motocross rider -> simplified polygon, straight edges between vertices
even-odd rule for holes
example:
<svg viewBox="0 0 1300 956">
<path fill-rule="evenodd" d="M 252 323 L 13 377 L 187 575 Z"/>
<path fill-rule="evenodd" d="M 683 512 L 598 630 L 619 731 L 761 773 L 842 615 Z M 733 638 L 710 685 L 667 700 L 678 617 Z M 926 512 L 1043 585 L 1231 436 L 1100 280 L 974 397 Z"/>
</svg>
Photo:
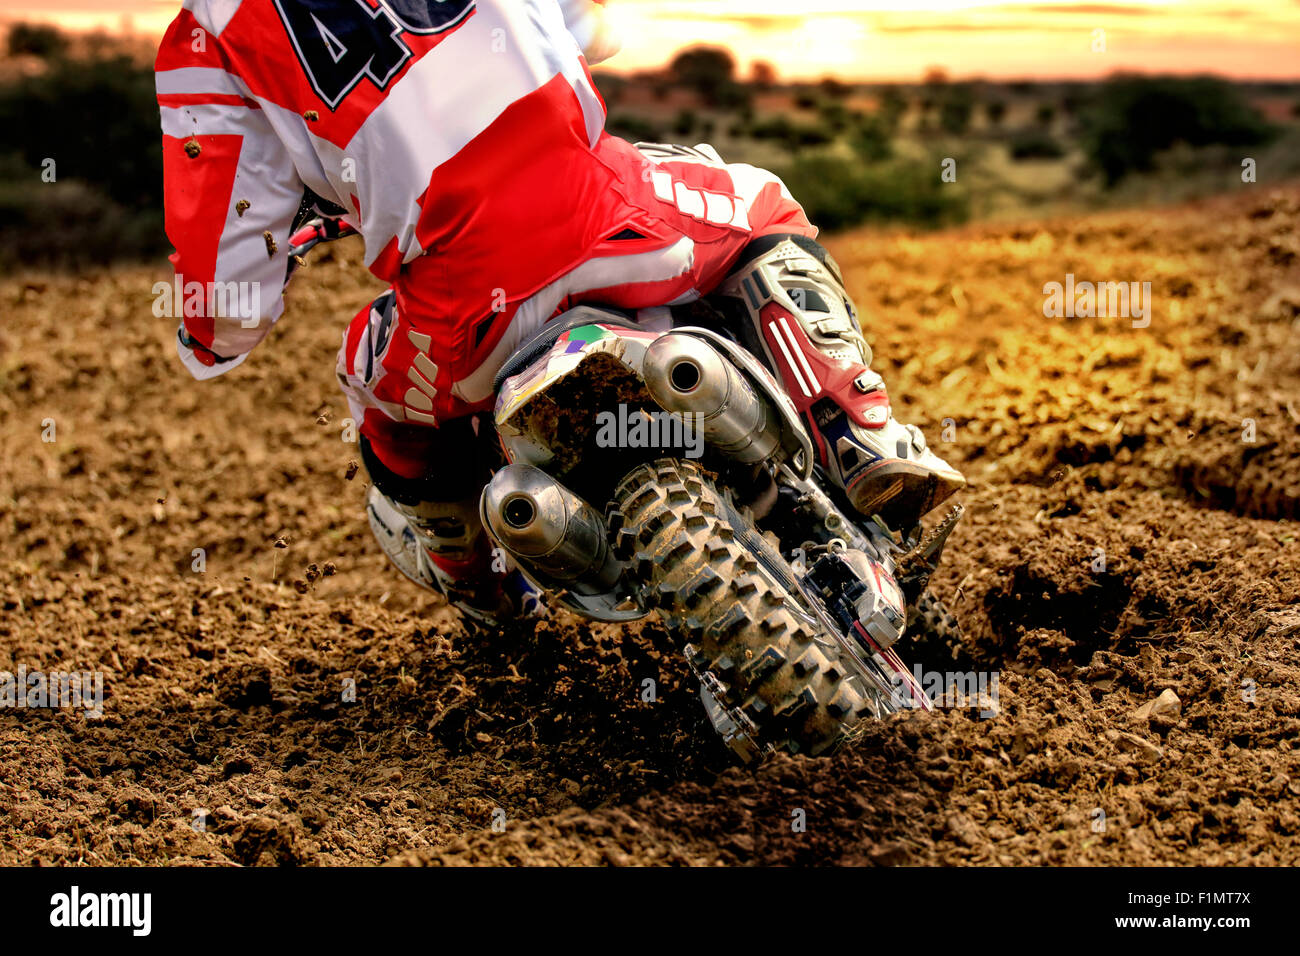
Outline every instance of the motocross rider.
<svg viewBox="0 0 1300 956">
<path fill-rule="evenodd" d="M 493 407 L 492 377 L 519 343 L 560 312 L 583 301 L 634 310 L 687 302 L 716 290 L 729 297 L 748 325 L 746 344 L 768 363 L 805 417 L 823 469 L 863 513 L 881 512 L 907 527 L 964 484 L 962 476 L 930 451 L 918 429 L 897 422 L 835 262 L 815 240 L 817 231 L 777 177 L 754 166 L 724 163 L 710 147 L 635 146 L 604 132 L 605 108 L 587 69 L 618 50 L 600 4 L 586 0 L 186 0 L 157 53 L 156 80 L 163 132 L 166 220 L 174 268 L 189 283 L 249 282 L 262 291 L 257 315 L 222 316 L 209 306 L 183 318 L 176 340 L 179 357 L 196 379 L 214 378 L 239 366 L 282 314 L 290 234 L 305 194 L 321 215 L 346 219 L 364 238 L 366 265 L 391 287 L 358 313 L 344 333 L 336 372 L 360 431 L 360 453 L 371 479 L 368 512 L 375 535 L 399 569 L 473 616 L 491 621 L 519 612 L 523 594 L 490 568 L 491 544 L 478 519 L 478 498 L 494 461 L 490 431 L 477 416 Z"/>
</svg>

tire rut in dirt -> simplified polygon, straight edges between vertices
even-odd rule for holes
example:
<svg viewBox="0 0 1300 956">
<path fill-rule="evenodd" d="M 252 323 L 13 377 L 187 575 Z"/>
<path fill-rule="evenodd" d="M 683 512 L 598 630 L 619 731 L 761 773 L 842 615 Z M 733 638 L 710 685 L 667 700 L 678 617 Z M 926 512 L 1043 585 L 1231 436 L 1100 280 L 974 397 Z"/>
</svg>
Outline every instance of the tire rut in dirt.
<svg viewBox="0 0 1300 956">
<path fill-rule="evenodd" d="M 758 562 L 737 539 L 734 511 L 697 465 L 687 461 L 664 459 L 633 469 L 619 485 L 608 518 L 619 558 L 632 562 L 644 584 L 643 601 L 658 610 L 668 630 L 697 649 L 696 665 L 717 677 L 727 689 L 725 705 L 739 708 L 759 728 L 759 741 L 792 752 L 824 753 L 843 739 L 871 708 L 855 676 L 839 661 L 836 648 L 818 643 L 815 631 L 790 611 L 785 590 L 761 573 Z"/>
<path fill-rule="evenodd" d="M 1300 520 L 1300 475 L 1293 465 L 1300 450 L 1300 441 L 1290 435 L 1283 441 L 1255 445 L 1243 444 L 1235 431 L 1220 426 L 1214 433 L 1221 444 L 1219 449 L 1197 454 L 1186 453 L 1175 463 L 1172 481 L 1199 504 L 1245 516 L 1273 520 Z"/>
</svg>

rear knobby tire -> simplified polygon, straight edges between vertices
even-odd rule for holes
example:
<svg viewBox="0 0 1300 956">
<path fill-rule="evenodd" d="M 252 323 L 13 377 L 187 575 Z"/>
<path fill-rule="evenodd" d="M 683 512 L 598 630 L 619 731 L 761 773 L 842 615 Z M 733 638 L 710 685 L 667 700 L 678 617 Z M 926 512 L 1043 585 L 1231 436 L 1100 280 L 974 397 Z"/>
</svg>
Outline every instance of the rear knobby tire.
<svg viewBox="0 0 1300 956">
<path fill-rule="evenodd" d="M 950 660 L 959 652 L 963 645 L 962 631 L 959 622 L 943 601 L 930 590 L 925 590 L 909 612 L 906 633 L 912 646 L 918 653 L 940 660 Z"/>
<path fill-rule="evenodd" d="M 617 556 L 630 563 L 642 587 L 642 606 L 656 609 L 668 630 L 679 640 L 694 647 L 693 666 L 713 674 L 724 688 L 720 704 L 743 713 L 757 729 L 757 743 L 766 748 L 821 755 L 849 735 L 859 720 L 873 710 L 858 678 L 840 661 L 838 647 L 789 610 L 787 589 L 767 576 L 753 556 L 737 539 L 737 530 L 753 530 L 748 519 L 730 505 L 696 464 L 686 460 L 663 459 L 634 468 L 618 485 L 608 518 Z"/>
</svg>

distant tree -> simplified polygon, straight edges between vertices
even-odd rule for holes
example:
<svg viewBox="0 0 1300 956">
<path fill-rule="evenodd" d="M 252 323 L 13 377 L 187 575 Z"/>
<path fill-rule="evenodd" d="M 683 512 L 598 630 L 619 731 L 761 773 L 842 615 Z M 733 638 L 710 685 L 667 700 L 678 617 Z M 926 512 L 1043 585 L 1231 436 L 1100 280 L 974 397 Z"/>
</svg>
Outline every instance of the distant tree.
<svg viewBox="0 0 1300 956">
<path fill-rule="evenodd" d="M 919 100 L 921 115 L 921 128 L 930 129 L 932 122 L 932 113 L 941 106 L 944 99 L 944 91 L 948 81 L 948 77 L 946 71 L 938 67 L 932 67 L 926 70 L 923 80 L 923 91 Z"/>
<path fill-rule="evenodd" d="M 819 106 L 819 113 L 828 127 L 838 133 L 844 132 L 850 124 L 850 112 L 842 101 L 822 101 Z"/>
<path fill-rule="evenodd" d="M 670 64 L 666 81 L 693 90 L 707 105 L 722 109 L 738 109 L 749 103 L 752 98 L 751 90 L 735 78 L 736 64 L 730 52 L 719 47 L 697 46 L 680 52 Z"/>
<path fill-rule="evenodd" d="M 755 139 L 775 141 L 790 151 L 795 151 L 802 147 L 809 147 L 825 145 L 833 141 L 834 135 L 822 125 L 804 125 L 793 123 L 785 114 L 776 116 L 753 124 L 749 127 L 749 134 Z"/>
<path fill-rule="evenodd" d="M 845 99 L 852 91 L 851 87 L 832 77 L 827 77 L 820 81 L 819 88 L 824 95 L 833 99 Z"/>
<path fill-rule="evenodd" d="M 0 127 L 6 130 L 7 151 L 18 152 L 31 167 L 39 169 L 46 157 L 57 157 L 59 179 L 79 179 L 94 185 L 115 202 L 130 207 L 158 207 L 161 198 L 162 154 L 159 145 L 158 111 L 153 69 L 124 54 L 90 59 L 56 58 L 41 76 L 23 77 L 0 89 Z"/>
<path fill-rule="evenodd" d="M 1152 170 L 1156 153 L 1180 141 L 1194 147 L 1215 144 L 1234 146 L 1254 145 L 1272 140 L 1278 133 L 1244 98 L 1239 88 L 1217 77 L 1151 77 L 1121 74 L 1102 85 L 1080 116 L 1081 139 L 1090 161 L 1103 175 L 1108 186 L 1134 171 Z"/>
<path fill-rule="evenodd" d="M 748 129 L 749 134 L 753 139 L 764 140 L 789 141 L 793 139 L 793 123 L 786 115 L 778 115 L 774 117 L 750 123 Z"/>
<path fill-rule="evenodd" d="M 676 54 L 669 67 L 669 74 L 673 81 L 698 93 L 705 102 L 715 105 L 730 104 L 734 102 L 737 85 L 735 80 L 736 64 L 732 54 L 723 47 L 696 46 Z"/>
<path fill-rule="evenodd" d="M 930 67 L 925 72 L 923 78 L 923 82 L 927 87 L 936 88 L 946 85 L 948 81 L 948 74 L 942 67 Z"/>
<path fill-rule="evenodd" d="M 1065 149 L 1044 129 L 1031 129 L 1014 135 L 1010 145 L 1010 154 L 1014 160 L 1040 159 L 1055 159 L 1065 155 Z"/>
<path fill-rule="evenodd" d="M 1056 115 L 1056 107 L 1049 103 L 1041 103 L 1036 109 L 1035 117 L 1038 125 L 1045 128 L 1049 128 L 1052 124 Z"/>
<path fill-rule="evenodd" d="M 724 85 L 717 90 L 710 96 L 705 97 L 706 101 L 710 106 L 720 109 L 728 109 L 741 111 L 751 108 L 753 96 L 752 89 L 747 85 L 736 82 Z"/>
<path fill-rule="evenodd" d="M 778 75 L 774 66 L 766 61 L 754 61 L 751 65 L 750 74 L 751 82 L 756 88 L 766 91 L 774 87 L 778 81 Z"/>
<path fill-rule="evenodd" d="M 1005 101 L 998 99 L 989 101 L 985 105 L 985 115 L 987 120 L 990 125 L 996 127 L 1000 126 L 1005 117 L 1007 106 Z"/>
<path fill-rule="evenodd" d="M 0 160 L 0 269 L 8 261 L 38 262 L 48 265 L 111 261 L 162 252 L 167 246 L 162 219 L 162 154 L 153 68 L 111 44 L 100 47 L 101 55 L 75 58 L 62 54 L 50 56 L 47 68 L 32 76 L 21 70 L 0 79 L 0 125 L 7 133 Z M 41 182 L 47 159 L 57 160 L 57 179 L 47 185 Z"/>
<path fill-rule="evenodd" d="M 698 118 L 696 113 L 691 110 L 682 110 L 678 114 L 674 122 L 672 129 L 675 135 L 684 137 L 689 136 L 694 132 L 698 124 Z"/>
<path fill-rule="evenodd" d="M 881 114 L 870 116 L 863 116 L 856 125 L 853 134 L 850 138 L 850 144 L 860 158 L 869 163 L 882 161 L 891 157 L 893 153 L 891 138 L 892 127 Z"/>
<path fill-rule="evenodd" d="M 625 114 L 611 115 L 606 126 L 611 135 L 618 136 L 633 142 L 650 142 L 661 141 L 663 137 L 659 128 L 655 125 L 637 116 Z"/>
<path fill-rule="evenodd" d="M 67 39 L 56 27 L 40 24 L 16 23 L 10 29 L 7 40 L 7 49 L 10 56 L 32 55 L 47 59 L 60 55 L 67 49 Z"/>
<path fill-rule="evenodd" d="M 834 133 L 819 125 L 797 126 L 794 132 L 794 138 L 789 144 L 793 150 L 802 147 L 812 147 L 825 145 L 834 141 Z"/>
<path fill-rule="evenodd" d="M 777 171 L 812 220 L 828 230 L 844 229 L 866 222 L 905 222 L 927 227 L 962 221 L 968 214 L 968 202 L 960 192 L 942 183 L 931 171 L 938 163 L 908 161 L 867 166 L 859 161 L 821 153 L 796 157 L 790 166 Z"/>
<path fill-rule="evenodd" d="M 1086 96 L 1083 90 L 1076 86 L 1071 86 L 1063 96 L 1061 102 L 1061 106 L 1062 112 L 1069 116 L 1076 116 L 1079 112 L 1086 102 Z"/>
<path fill-rule="evenodd" d="M 907 100 L 899 89 L 895 86 L 887 86 L 881 91 L 879 99 L 879 116 L 886 125 L 890 132 L 896 131 L 898 125 L 907 108 Z"/>
<path fill-rule="evenodd" d="M 940 124 L 944 131 L 953 135 L 965 134 L 969 126 L 974 107 L 974 96 L 969 84 L 956 84 L 944 91 L 940 103 Z"/>
</svg>

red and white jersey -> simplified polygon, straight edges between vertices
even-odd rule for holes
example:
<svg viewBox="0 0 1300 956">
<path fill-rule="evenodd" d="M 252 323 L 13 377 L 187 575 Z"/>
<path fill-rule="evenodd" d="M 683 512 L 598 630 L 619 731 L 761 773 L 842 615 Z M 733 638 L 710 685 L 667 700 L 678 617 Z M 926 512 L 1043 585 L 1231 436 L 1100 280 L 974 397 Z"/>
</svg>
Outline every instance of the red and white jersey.
<svg viewBox="0 0 1300 956">
<path fill-rule="evenodd" d="M 203 307 L 185 308 L 180 355 L 196 378 L 207 378 L 236 367 L 282 313 L 288 239 L 305 187 L 342 207 L 364 238 L 366 264 L 389 283 L 417 256 L 446 254 L 453 270 L 458 249 L 481 251 L 506 235 L 519 236 L 520 246 L 502 254 L 541 256 L 541 273 L 568 268 L 582 238 L 546 234 L 562 224 L 572 234 L 575 202 L 566 184 L 580 183 L 602 131 L 606 113 L 586 67 L 616 50 L 594 0 L 186 0 L 158 50 L 156 78 L 163 132 L 166 220 L 180 289 L 204 289 Z M 230 309 L 232 283 L 241 284 L 243 308 Z"/>
</svg>

